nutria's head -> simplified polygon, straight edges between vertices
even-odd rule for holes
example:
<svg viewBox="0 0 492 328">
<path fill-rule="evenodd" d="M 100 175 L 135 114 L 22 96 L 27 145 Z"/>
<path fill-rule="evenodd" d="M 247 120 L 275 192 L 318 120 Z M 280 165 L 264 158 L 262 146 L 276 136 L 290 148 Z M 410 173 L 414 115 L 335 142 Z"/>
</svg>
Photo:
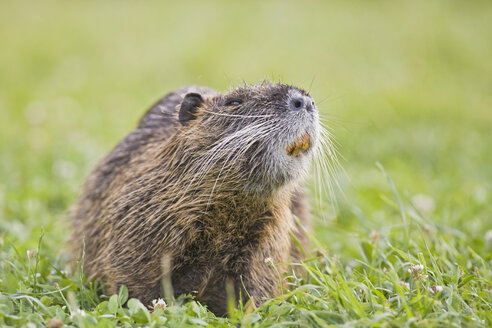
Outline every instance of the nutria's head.
<svg viewBox="0 0 492 328">
<path fill-rule="evenodd" d="M 178 139 L 186 139 L 186 143 L 181 150 L 188 154 L 186 161 L 189 165 L 184 170 L 191 169 L 197 177 L 194 182 L 204 179 L 212 181 L 215 187 L 229 181 L 234 181 L 233 188 L 256 193 L 271 192 L 298 180 L 307 171 L 315 149 L 318 145 L 320 132 L 318 111 L 314 101 L 306 91 L 289 85 L 281 84 L 264 83 L 253 86 L 243 86 L 229 92 L 209 97 L 196 93 L 189 93 L 185 95 L 179 108 L 179 120 L 182 126 L 178 134 Z M 227 184 L 227 188 L 231 189 L 231 184 Z"/>
</svg>

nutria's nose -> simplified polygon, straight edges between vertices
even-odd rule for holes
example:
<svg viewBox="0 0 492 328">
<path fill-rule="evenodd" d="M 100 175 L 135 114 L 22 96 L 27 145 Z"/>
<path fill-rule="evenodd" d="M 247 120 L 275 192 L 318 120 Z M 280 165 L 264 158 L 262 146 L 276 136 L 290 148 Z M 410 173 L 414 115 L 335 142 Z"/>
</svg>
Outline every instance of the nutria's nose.
<svg viewBox="0 0 492 328">
<path fill-rule="evenodd" d="M 289 107 L 291 110 L 298 111 L 303 110 L 312 111 L 313 109 L 314 102 L 310 99 L 306 97 L 298 96 L 299 97 L 294 97 L 290 99 L 289 103 Z"/>
</svg>

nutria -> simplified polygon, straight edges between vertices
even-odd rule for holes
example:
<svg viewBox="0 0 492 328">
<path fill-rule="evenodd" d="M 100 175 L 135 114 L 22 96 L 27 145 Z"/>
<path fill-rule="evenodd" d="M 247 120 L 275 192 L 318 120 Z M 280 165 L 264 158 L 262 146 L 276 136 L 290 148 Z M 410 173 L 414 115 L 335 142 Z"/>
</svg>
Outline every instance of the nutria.
<svg viewBox="0 0 492 328">
<path fill-rule="evenodd" d="M 244 85 L 224 94 L 204 87 L 184 87 L 165 96 L 147 111 L 136 128 L 100 161 L 85 183 L 83 194 L 74 207 L 74 232 L 72 240 L 74 252 L 79 259 L 85 244 L 84 269 L 86 276 L 104 281 L 108 293 L 116 293 L 121 285 L 127 285 L 131 297 L 136 297 L 146 305 L 161 295 L 161 277 L 170 274 L 174 294 L 195 293 L 196 299 L 220 316 L 227 312 L 226 285 L 232 286 L 236 298 L 246 302 L 251 298 L 257 305 L 266 297 L 274 297 L 279 291 L 279 272 L 284 273 L 286 267 L 272 265 L 301 259 L 301 253 L 297 244 L 305 245 L 305 232 L 296 223 L 296 216 L 307 226 L 308 214 L 306 202 L 300 183 L 308 168 L 320 138 L 319 115 L 314 102 L 307 92 L 293 86 L 265 82 L 252 86 Z M 162 258 L 172 259 L 167 269 L 163 269 Z"/>
</svg>

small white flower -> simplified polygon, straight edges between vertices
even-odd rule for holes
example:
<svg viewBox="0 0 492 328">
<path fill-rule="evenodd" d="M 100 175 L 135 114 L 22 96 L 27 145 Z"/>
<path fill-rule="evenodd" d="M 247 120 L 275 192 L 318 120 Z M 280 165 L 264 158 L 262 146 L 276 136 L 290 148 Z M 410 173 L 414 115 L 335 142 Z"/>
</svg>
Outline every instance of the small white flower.
<svg viewBox="0 0 492 328">
<path fill-rule="evenodd" d="M 163 299 L 159 298 L 158 299 L 154 299 L 152 302 L 152 309 L 155 310 L 160 309 L 165 310 L 165 309 L 167 306 L 166 302 Z"/>
<path fill-rule="evenodd" d="M 377 241 L 380 237 L 380 234 L 374 230 L 373 229 L 369 235 L 369 240 L 373 243 Z"/>
<path fill-rule="evenodd" d="M 270 257 L 266 258 L 265 258 L 264 262 L 266 263 L 270 263 L 273 264 L 273 259 Z"/>
<path fill-rule="evenodd" d="M 27 250 L 27 256 L 30 261 L 34 256 L 35 255 L 34 251 L 30 250 Z"/>
<path fill-rule="evenodd" d="M 434 285 L 430 287 L 430 291 L 433 293 L 438 293 L 443 291 L 443 287 L 438 285 Z"/>
<path fill-rule="evenodd" d="M 78 316 L 83 317 L 85 317 L 87 315 L 86 312 L 80 309 L 76 309 L 70 316 L 70 317 L 72 320 L 76 317 Z"/>
<path fill-rule="evenodd" d="M 423 274 L 424 266 L 421 264 L 420 264 L 412 266 L 408 271 L 409 273 L 413 275 L 415 280 L 418 279 L 424 282 L 427 280 L 428 276 L 429 275 Z"/>
<path fill-rule="evenodd" d="M 409 270 L 408 268 L 408 272 L 414 275 L 416 275 L 421 272 L 424 268 L 425 267 L 421 264 L 420 264 L 412 266 Z"/>
</svg>

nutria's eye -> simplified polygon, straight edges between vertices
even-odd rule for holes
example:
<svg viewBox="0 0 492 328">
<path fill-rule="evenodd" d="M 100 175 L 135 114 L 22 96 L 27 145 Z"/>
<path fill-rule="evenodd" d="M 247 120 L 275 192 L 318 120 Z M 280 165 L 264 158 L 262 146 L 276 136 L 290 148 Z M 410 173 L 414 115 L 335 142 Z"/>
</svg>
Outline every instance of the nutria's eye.
<svg viewBox="0 0 492 328">
<path fill-rule="evenodd" d="M 225 106 L 237 106 L 243 103 L 242 99 L 236 98 L 230 98 L 225 101 Z"/>
</svg>

